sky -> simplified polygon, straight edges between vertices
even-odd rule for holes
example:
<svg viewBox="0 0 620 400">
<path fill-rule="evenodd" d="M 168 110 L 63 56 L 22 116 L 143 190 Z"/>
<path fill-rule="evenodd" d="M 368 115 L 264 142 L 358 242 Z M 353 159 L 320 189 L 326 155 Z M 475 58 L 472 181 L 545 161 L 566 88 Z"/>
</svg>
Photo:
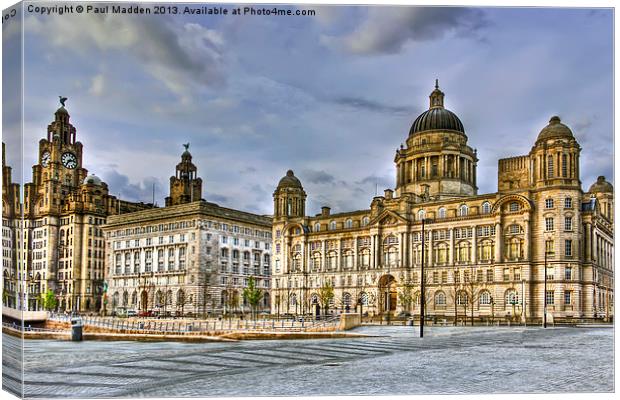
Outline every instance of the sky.
<svg viewBox="0 0 620 400">
<path fill-rule="evenodd" d="M 613 183 L 613 17 L 611 9 L 509 8 L 442 8 L 367 6 L 298 6 L 316 11 L 316 16 L 163 16 L 79 15 L 45 16 L 26 14 L 24 25 L 24 181 L 30 181 L 31 166 L 37 162 L 38 141 L 45 136 L 61 95 L 68 97 L 67 108 L 84 148 L 84 167 L 107 182 L 111 193 L 128 200 L 150 202 L 155 183 L 157 204 L 163 205 L 175 167 L 187 141 L 203 182 L 203 198 L 224 206 L 262 214 L 272 214 L 272 194 L 280 178 L 292 168 L 308 194 L 307 215 L 318 213 L 327 204 L 335 213 L 368 208 L 374 194 L 395 186 L 394 152 L 406 139 L 413 120 L 428 107 L 428 97 L 437 79 L 446 96 L 445 105 L 463 121 L 470 146 L 477 149 L 479 194 L 497 191 L 497 159 L 529 153 L 539 132 L 555 114 L 571 128 L 581 147 L 581 178 L 584 191 L 602 174 Z M 20 35 L 14 25 L 2 24 L 5 47 Z M 20 122 L 4 113 L 5 136 Z M 19 63 L 4 56 L 4 69 L 19 69 Z M 19 163 L 14 149 L 7 162 Z"/>
</svg>

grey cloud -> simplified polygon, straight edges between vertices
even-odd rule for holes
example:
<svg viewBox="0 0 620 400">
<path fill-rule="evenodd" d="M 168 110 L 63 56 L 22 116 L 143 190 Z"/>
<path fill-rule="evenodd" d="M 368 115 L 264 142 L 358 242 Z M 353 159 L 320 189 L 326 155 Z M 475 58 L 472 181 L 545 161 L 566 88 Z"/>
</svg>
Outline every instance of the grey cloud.
<svg viewBox="0 0 620 400">
<path fill-rule="evenodd" d="M 311 170 L 309 169 L 302 172 L 303 180 L 314 184 L 329 184 L 334 183 L 336 177 L 322 170 Z"/>
<path fill-rule="evenodd" d="M 359 97 L 340 97 L 332 100 L 337 104 L 361 110 L 382 113 L 387 113 L 408 115 L 413 112 L 412 107 L 387 105 L 379 102 Z"/>
<path fill-rule="evenodd" d="M 126 50 L 128 55 L 140 63 L 147 73 L 163 83 L 166 87 L 178 95 L 187 103 L 190 94 L 202 85 L 219 87 L 224 80 L 222 61 L 223 38 L 217 32 L 194 23 L 188 23 L 181 25 L 174 25 L 166 19 L 141 16 L 135 18 L 125 15 L 64 15 L 61 17 L 50 17 L 42 18 L 30 17 L 27 21 L 30 32 L 48 36 L 48 32 L 55 32 L 49 39 L 52 45 L 92 55 L 93 51 L 105 52 L 119 50 Z"/>
<path fill-rule="evenodd" d="M 349 53 L 366 54 L 387 54 L 400 52 L 404 45 L 410 41 L 421 42 L 439 39 L 452 32 L 462 37 L 473 37 L 480 38 L 480 30 L 488 24 L 485 14 L 480 10 L 469 8 L 428 7 L 374 7 L 369 10 L 367 18 L 352 32 L 343 37 L 324 36 L 323 39 L 326 44 L 338 47 Z"/>
<path fill-rule="evenodd" d="M 257 171 L 257 169 L 251 166 L 247 166 L 239 171 L 239 173 L 244 174 L 249 174 L 253 173 Z"/>
<path fill-rule="evenodd" d="M 386 188 L 391 188 L 393 184 L 392 179 L 382 176 L 371 175 L 366 177 L 365 177 L 359 181 L 355 181 L 356 185 L 363 187 L 367 187 L 370 185 L 377 185 L 379 192 Z"/>
<path fill-rule="evenodd" d="M 117 196 L 124 200 L 149 203 L 153 201 L 153 185 L 155 185 L 155 202 L 162 206 L 161 200 L 166 196 L 165 187 L 159 179 L 152 177 L 146 178 L 141 181 L 136 183 L 132 183 L 127 175 L 122 174 L 112 168 L 101 173 L 101 178 L 108 186 L 110 195 Z"/>
<path fill-rule="evenodd" d="M 225 206 L 226 203 L 229 203 L 230 199 L 228 196 L 214 193 L 210 193 L 207 197 L 207 201 L 211 201 L 219 204 L 220 203 Z"/>
</svg>

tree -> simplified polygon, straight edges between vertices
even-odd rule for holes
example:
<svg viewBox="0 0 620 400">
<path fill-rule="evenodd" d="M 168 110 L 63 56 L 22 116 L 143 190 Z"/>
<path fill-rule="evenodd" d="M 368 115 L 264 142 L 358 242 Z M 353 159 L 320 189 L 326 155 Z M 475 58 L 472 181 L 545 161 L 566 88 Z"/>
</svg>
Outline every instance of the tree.
<svg viewBox="0 0 620 400">
<path fill-rule="evenodd" d="M 476 280 L 476 276 L 473 275 L 467 279 L 463 285 L 463 290 L 465 293 L 467 298 L 467 302 L 470 307 L 471 326 L 475 325 L 474 324 L 474 306 L 478 299 L 481 292 L 482 291 L 478 290 L 479 284 Z"/>
<path fill-rule="evenodd" d="M 245 300 L 249 303 L 251 308 L 253 319 L 256 319 L 256 310 L 262 298 L 262 291 L 256 287 L 254 277 L 250 277 L 248 280 L 248 285 L 243 291 L 243 296 Z"/>
<path fill-rule="evenodd" d="M 181 311 L 181 316 L 185 315 L 184 314 L 184 307 L 187 301 L 184 291 L 181 288 L 177 293 L 177 311 L 180 307 Z"/>
<path fill-rule="evenodd" d="M 40 294 L 40 302 L 43 308 L 44 309 L 50 311 L 56 308 L 58 303 L 56 297 L 54 293 L 51 289 L 48 289 L 48 291 Z"/>
<path fill-rule="evenodd" d="M 319 300 L 323 309 L 325 315 L 327 314 L 329 307 L 329 303 L 334 297 L 334 289 L 330 281 L 326 280 L 324 284 L 319 288 L 318 293 Z"/>
<path fill-rule="evenodd" d="M 414 299 L 414 289 L 416 286 L 411 280 L 407 280 L 400 289 L 398 293 L 398 297 L 400 302 L 404 307 L 407 311 L 413 313 L 412 307 Z"/>
</svg>

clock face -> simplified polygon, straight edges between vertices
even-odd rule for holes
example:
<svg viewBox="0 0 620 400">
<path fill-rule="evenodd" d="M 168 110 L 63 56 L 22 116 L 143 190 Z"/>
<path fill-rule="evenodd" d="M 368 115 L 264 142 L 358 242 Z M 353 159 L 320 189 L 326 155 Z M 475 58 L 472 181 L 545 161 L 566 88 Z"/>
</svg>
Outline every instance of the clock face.
<svg viewBox="0 0 620 400">
<path fill-rule="evenodd" d="M 63 165 L 67 168 L 73 169 L 77 167 L 77 159 L 75 155 L 69 152 L 67 152 L 62 155 L 61 160 Z"/>
<path fill-rule="evenodd" d="M 44 167 L 48 167 L 51 157 L 50 153 L 46 151 L 46 152 L 43 153 L 41 157 L 41 165 Z"/>
</svg>

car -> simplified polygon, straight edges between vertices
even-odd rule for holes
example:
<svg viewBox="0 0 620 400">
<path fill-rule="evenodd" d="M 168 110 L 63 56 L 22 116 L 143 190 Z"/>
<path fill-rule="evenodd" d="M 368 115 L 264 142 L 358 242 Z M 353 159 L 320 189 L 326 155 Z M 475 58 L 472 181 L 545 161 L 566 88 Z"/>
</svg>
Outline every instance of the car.
<svg viewBox="0 0 620 400">
<path fill-rule="evenodd" d="M 138 315 L 137 311 L 135 310 L 127 310 L 126 313 L 126 315 L 128 318 L 133 317 L 137 317 Z"/>
</svg>

